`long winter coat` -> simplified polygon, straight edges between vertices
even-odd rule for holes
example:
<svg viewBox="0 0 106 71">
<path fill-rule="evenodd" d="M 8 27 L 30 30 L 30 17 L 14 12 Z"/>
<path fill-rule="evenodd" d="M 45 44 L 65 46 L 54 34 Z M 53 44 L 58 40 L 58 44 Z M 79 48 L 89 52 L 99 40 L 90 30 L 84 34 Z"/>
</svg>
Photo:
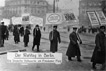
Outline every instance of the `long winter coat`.
<svg viewBox="0 0 106 71">
<path fill-rule="evenodd" d="M 77 42 L 79 40 L 76 33 L 74 32 L 72 32 L 69 36 L 70 41 L 66 54 L 68 57 L 82 56 L 81 55 L 79 46 Z"/>
<path fill-rule="evenodd" d="M 5 39 L 6 35 L 6 30 L 7 30 L 5 25 L 1 25 L 1 35 L 2 39 Z"/>
<path fill-rule="evenodd" d="M 52 31 L 51 31 L 49 35 L 50 45 L 50 51 L 53 52 L 57 52 L 58 50 L 58 42 L 61 42 L 60 35 L 58 31 L 56 30 Z"/>
<path fill-rule="evenodd" d="M 30 32 L 28 29 L 25 29 L 24 38 L 24 42 L 29 42 L 29 38 Z"/>
<path fill-rule="evenodd" d="M 104 41 L 105 45 L 105 66 L 106 64 L 106 33 L 105 36 L 105 43 Z"/>
<path fill-rule="evenodd" d="M 34 28 L 33 33 L 34 40 L 33 41 L 33 45 L 40 45 L 41 33 L 40 29 L 36 30 L 38 29 Z"/>
<path fill-rule="evenodd" d="M 15 41 L 16 41 L 20 42 L 19 31 L 18 29 L 14 28 L 13 32 L 14 40 Z"/>
<path fill-rule="evenodd" d="M 96 45 L 91 59 L 91 62 L 100 63 L 101 64 L 105 62 L 105 43 L 106 45 L 105 41 L 106 43 L 105 38 L 105 34 L 102 32 L 101 32 L 97 34 L 95 39 L 95 43 Z M 101 51 L 98 51 L 99 47 Z"/>
</svg>

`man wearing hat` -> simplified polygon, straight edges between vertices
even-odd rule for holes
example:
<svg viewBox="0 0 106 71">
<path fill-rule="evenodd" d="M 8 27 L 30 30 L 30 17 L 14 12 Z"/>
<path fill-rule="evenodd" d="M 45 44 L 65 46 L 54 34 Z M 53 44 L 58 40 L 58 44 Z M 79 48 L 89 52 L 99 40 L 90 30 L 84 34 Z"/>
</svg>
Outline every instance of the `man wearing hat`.
<svg viewBox="0 0 106 71">
<path fill-rule="evenodd" d="M 77 32 L 76 34 L 77 28 L 78 27 L 73 27 L 73 31 L 69 36 L 70 41 L 66 54 L 68 56 L 68 60 L 71 61 L 72 61 L 72 57 L 78 56 L 77 57 L 77 61 L 81 62 L 81 57 L 80 59 L 81 54 L 79 46 L 77 41 L 81 42 L 79 43 L 82 44 L 82 42 L 78 34 Z"/>
<path fill-rule="evenodd" d="M 96 45 L 91 59 L 92 64 L 92 68 L 95 69 L 96 69 L 96 64 L 102 64 L 102 66 L 105 62 L 105 51 L 106 53 L 105 48 L 106 50 L 105 43 L 106 45 L 105 40 L 106 40 L 105 37 L 105 33 L 104 35 L 105 30 L 105 26 L 100 26 L 100 29 L 98 34 L 96 35 L 95 42 Z M 103 70 L 103 67 L 102 68 Z"/>
<path fill-rule="evenodd" d="M 33 51 L 36 44 L 37 46 L 37 52 L 39 52 L 39 48 L 41 36 L 41 32 L 39 26 L 40 25 L 36 25 L 33 31 L 33 37 L 34 37 L 32 49 Z"/>
<path fill-rule="evenodd" d="M 30 31 L 27 25 L 26 28 L 24 32 L 25 32 L 24 35 L 24 46 L 27 47 L 28 45 L 29 39 Z"/>
<path fill-rule="evenodd" d="M 4 47 L 4 42 L 6 35 L 6 25 L 5 27 L 4 22 L 1 22 L 1 37 L 2 45 L 0 46 Z"/>
<path fill-rule="evenodd" d="M 58 51 L 58 42 L 61 43 L 60 34 L 57 30 L 57 26 L 55 26 L 57 25 L 53 26 L 53 31 L 51 31 L 49 35 L 50 45 L 50 51 L 54 53 Z"/>
</svg>

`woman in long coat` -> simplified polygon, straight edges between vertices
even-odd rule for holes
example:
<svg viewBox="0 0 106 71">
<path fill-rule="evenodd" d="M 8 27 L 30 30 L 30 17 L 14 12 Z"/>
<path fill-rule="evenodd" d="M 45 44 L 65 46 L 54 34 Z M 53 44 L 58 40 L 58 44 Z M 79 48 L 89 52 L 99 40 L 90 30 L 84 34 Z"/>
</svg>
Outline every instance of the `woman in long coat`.
<svg viewBox="0 0 106 71">
<path fill-rule="evenodd" d="M 60 44 L 61 41 L 59 32 L 57 30 L 57 26 L 53 26 L 53 31 L 51 31 L 49 35 L 50 45 L 50 51 L 53 52 L 53 53 L 58 51 L 58 41 Z"/>
<path fill-rule="evenodd" d="M 77 42 L 78 41 L 80 41 L 80 45 L 82 42 L 80 38 L 76 32 L 77 28 L 78 27 L 74 27 L 73 30 L 73 31 L 69 36 L 70 41 L 66 54 L 68 56 L 68 60 L 71 61 L 72 61 L 72 57 L 78 56 L 77 57 L 77 59 L 80 63 L 81 61 L 80 57 L 81 55 L 81 54 L 79 46 Z"/>
<path fill-rule="evenodd" d="M 98 63 L 99 64 L 104 64 L 105 62 L 105 43 L 106 45 L 105 40 L 105 34 L 104 33 L 105 27 L 103 26 L 100 27 L 100 32 L 96 35 L 95 42 L 96 45 L 91 59 L 91 62 L 94 62 L 92 64 L 92 68 L 95 69 L 96 69 L 95 65 Z"/>
<path fill-rule="evenodd" d="M 39 48 L 41 36 L 41 32 L 39 28 L 39 25 L 36 25 L 33 31 L 33 37 L 34 37 L 32 49 L 33 51 L 36 44 L 37 46 L 37 50 L 39 53 Z"/>
<path fill-rule="evenodd" d="M 28 28 L 28 27 L 27 25 L 25 30 L 24 37 L 24 46 L 27 47 L 28 45 L 30 32 Z"/>
<path fill-rule="evenodd" d="M 18 27 L 16 26 L 14 26 L 13 34 L 15 43 L 18 44 L 16 43 L 20 42 L 19 31 Z"/>
</svg>

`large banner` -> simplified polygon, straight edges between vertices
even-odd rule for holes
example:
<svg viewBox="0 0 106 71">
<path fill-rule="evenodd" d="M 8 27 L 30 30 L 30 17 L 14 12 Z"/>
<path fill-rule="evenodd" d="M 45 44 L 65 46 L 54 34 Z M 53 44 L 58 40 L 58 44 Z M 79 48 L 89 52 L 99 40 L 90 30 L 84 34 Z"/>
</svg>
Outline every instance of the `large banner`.
<svg viewBox="0 0 106 71">
<path fill-rule="evenodd" d="M 5 19 L 5 17 L 2 21 L 1 19 L 1 23 L 3 21 L 5 23 L 3 24 L 8 26 L 10 23 L 10 19 Z"/>
<path fill-rule="evenodd" d="M 32 16 L 30 18 L 30 24 L 39 25 L 39 26 L 43 26 L 43 18 Z"/>
<path fill-rule="evenodd" d="M 12 22 L 14 25 L 21 24 L 22 24 L 22 17 L 12 17 Z"/>
<path fill-rule="evenodd" d="M 46 15 L 46 24 L 61 24 L 63 20 L 62 14 L 60 13 L 49 13 L 47 14 Z"/>
<path fill-rule="evenodd" d="M 97 17 L 94 11 L 89 11 L 91 12 L 87 12 L 88 16 L 92 26 L 96 26 L 100 25 Z"/>
<path fill-rule="evenodd" d="M 99 21 L 101 25 L 106 25 L 106 18 L 103 12 L 101 11 L 95 11 L 97 15 Z"/>
</svg>

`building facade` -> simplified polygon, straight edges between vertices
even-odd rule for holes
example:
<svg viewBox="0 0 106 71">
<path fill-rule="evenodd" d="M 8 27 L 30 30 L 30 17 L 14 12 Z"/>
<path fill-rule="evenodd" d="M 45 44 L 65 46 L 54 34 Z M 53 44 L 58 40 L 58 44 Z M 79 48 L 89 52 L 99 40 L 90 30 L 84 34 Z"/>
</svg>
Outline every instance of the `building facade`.
<svg viewBox="0 0 106 71">
<path fill-rule="evenodd" d="M 2 19 L 3 7 L 0 7 L 0 22 Z"/>
<path fill-rule="evenodd" d="M 102 1 L 106 1 L 104 0 L 80 0 L 79 3 L 79 22 L 81 26 L 86 26 L 87 27 L 91 26 L 91 24 L 87 14 L 87 11 L 93 11 L 102 10 Z"/>
<path fill-rule="evenodd" d="M 24 13 L 35 16 L 42 17 L 48 12 L 48 2 L 45 0 L 6 0 L 5 3 L 3 14 L 3 17 L 6 18 L 10 18 L 14 16 L 19 17 L 23 15 L 21 14 L 26 14 Z"/>
</svg>

